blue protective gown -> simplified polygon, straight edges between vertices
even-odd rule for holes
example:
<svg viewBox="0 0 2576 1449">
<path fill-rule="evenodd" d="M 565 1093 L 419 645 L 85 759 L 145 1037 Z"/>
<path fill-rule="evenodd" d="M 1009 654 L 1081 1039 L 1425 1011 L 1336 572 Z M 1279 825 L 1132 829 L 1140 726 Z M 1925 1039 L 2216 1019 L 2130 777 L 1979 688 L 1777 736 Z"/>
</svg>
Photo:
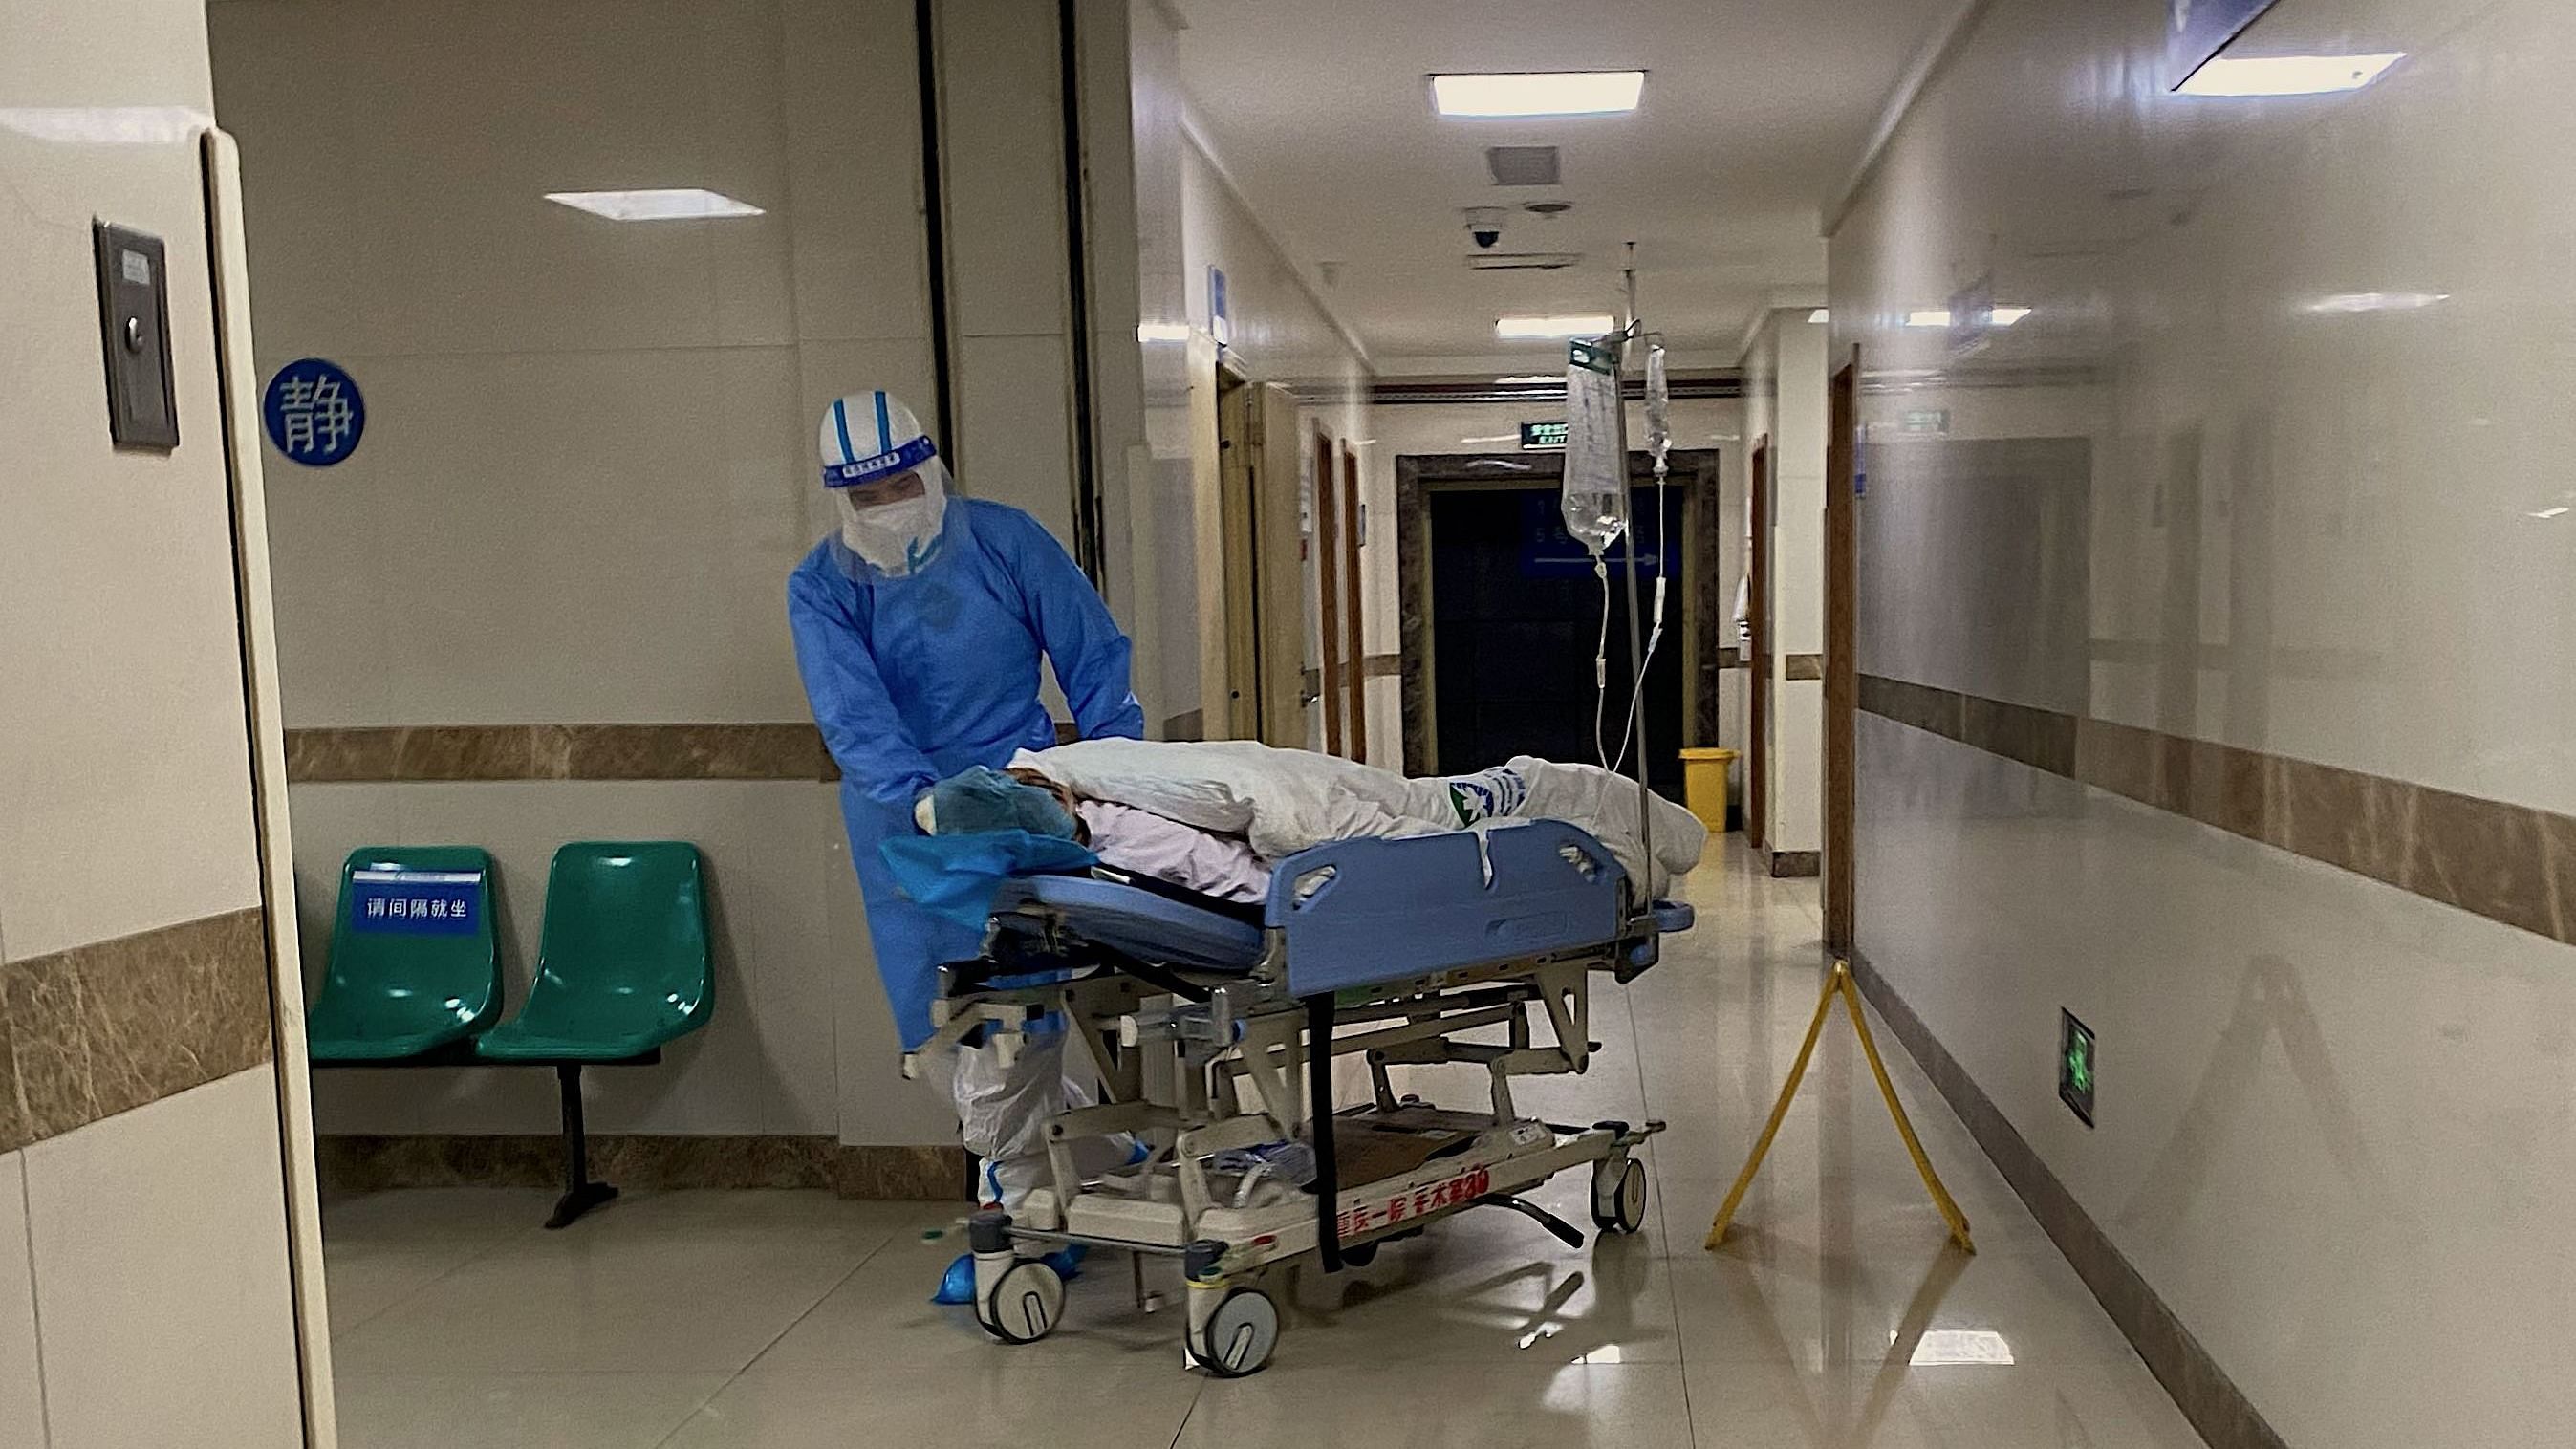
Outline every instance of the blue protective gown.
<svg viewBox="0 0 2576 1449">
<path fill-rule="evenodd" d="M 790 576 L 788 609 L 799 666 L 816 722 L 842 773 L 841 802 L 880 972 L 904 1047 L 917 1047 L 933 1031 L 929 1011 L 938 965 L 975 956 L 981 931 L 923 910 L 898 893 L 877 845 L 890 836 L 916 833 L 911 807 L 922 789 L 971 765 L 1002 766 L 1018 748 L 1042 749 L 1057 743 L 1055 725 L 1039 700 L 1041 651 L 1051 660 L 1082 738 L 1142 737 L 1143 716 L 1130 684 L 1131 646 L 1100 597 L 1060 544 L 1024 511 L 987 501 L 952 497 L 946 508 L 939 547 L 916 573 L 890 578 L 862 561 L 834 533 L 815 548 Z"/>
</svg>

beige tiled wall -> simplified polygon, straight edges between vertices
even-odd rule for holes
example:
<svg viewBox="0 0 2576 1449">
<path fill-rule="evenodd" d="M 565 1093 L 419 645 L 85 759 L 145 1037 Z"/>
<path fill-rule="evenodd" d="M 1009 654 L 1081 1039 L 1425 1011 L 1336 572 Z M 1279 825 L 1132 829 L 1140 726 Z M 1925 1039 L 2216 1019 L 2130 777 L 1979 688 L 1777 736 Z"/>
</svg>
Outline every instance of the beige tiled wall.
<svg viewBox="0 0 2576 1449">
<path fill-rule="evenodd" d="M 309 354 L 343 363 L 366 391 L 369 429 L 355 457 L 327 471 L 268 456 L 283 690 L 289 725 L 785 722 L 809 718 L 784 613 L 785 576 L 831 524 L 816 472 L 815 420 L 833 397 L 883 385 L 934 417 L 912 9 L 900 0 L 738 0 L 351 7 L 321 0 L 213 0 L 215 105 L 242 142 L 262 369 Z M 684 782 L 299 785 L 292 794 L 308 974 L 319 969 L 342 857 L 356 845 L 437 841 L 486 845 L 501 869 L 511 1004 L 523 999 L 552 849 L 576 838 L 663 837 L 696 841 L 708 860 L 719 971 L 715 1020 L 653 1068 L 593 1074 L 593 1126 L 609 1132 L 840 1133 L 851 1142 L 948 1140 L 921 1090 L 846 1092 L 841 1078 L 890 1079 L 895 1055 L 831 784 Z M 980 323 L 1029 312 L 981 289 L 957 352 L 966 490 L 1032 507 L 1061 534 L 1070 522 L 1063 423 L 1014 413 L 1030 390 L 1061 414 L 1062 343 Z M 556 1107 L 544 1072 L 321 1074 L 315 1112 L 325 1132 L 547 1131 Z M 703 185 L 764 209 L 760 217 L 619 224 L 544 201 L 550 190 Z M 987 107 L 959 104 L 951 121 L 998 145 Z"/>
<path fill-rule="evenodd" d="M 1823 530 L 1826 426 L 1827 327 L 1807 320 L 1812 307 L 1773 309 L 1754 332 L 1742 364 L 1745 377 L 1745 447 L 1767 436 L 1773 489 L 1771 569 L 1773 702 L 1765 847 L 1776 852 L 1816 851 L 1822 843 L 1823 687 L 1821 680 L 1789 678 L 1788 658 L 1822 652 L 1824 623 Z"/>
<path fill-rule="evenodd" d="M 46 1442 L 42 1380 L 32 1262 L 27 1250 L 24 1151 L 0 1155 L 0 1443 L 40 1446 Z"/>
<path fill-rule="evenodd" d="M 156 1443 L 259 1449 L 302 1442 L 293 1332 L 283 1315 L 289 1287 L 273 1071 L 261 1066 L 40 1143 L 24 1152 L 28 1248 L 36 1267 L 36 1297 L 51 1449 L 118 1449 Z M 274 1323 L 257 1313 L 257 1305 L 277 1305 Z"/>
<path fill-rule="evenodd" d="M 2562 461 L 2575 441 L 2565 161 L 2576 123 L 2563 95 L 2576 26 L 2554 0 L 2283 4 L 2238 42 L 2239 53 L 2406 53 L 2367 90 L 2318 98 L 2206 99 L 2167 92 L 2158 6 L 2122 10 L 2001 0 L 1918 101 L 1830 246 L 1835 341 L 1864 348 L 1871 490 L 1859 507 L 1860 586 L 1915 623 L 1862 607 L 1861 671 L 2563 813 L 2576 807 L 2576 750 L 2569 747 L 2576 501 Z M 1860 946 L 2287 1443 L 2365 1448 L 2561 1438 L 2576 1401 L 2560 1368 L 2576 1344 L 2559 1306 L 2576 1297 L 2557 1206 L 2576 1195 L 2555 1037 L 2576 1012 L 2576 954 L 2563 944 L 1877 716 L 1860 725 Z M 1899 325 L 1992 270 L 1994 300 L 2035 310 L 1973 357 L 1954 357 L 1942 330 Z M 2060 1007 L 2099 1033 L 2097 1126 L 2087 1130 L 2052 1095 Z M 1903 438 L 1904 412 L 1945 409 L 1949 433 Z"/>
<path fill-rule="evenodd" d="M 191 0 L 106 0 L 82 6 L 10 0 L 0 8 L 0 257 L 0 435 L 6 442 L 7 557 L 0 571 L 0 837 L 0 965 L 259 907 L 260 894 L 198 137 L 211 109 L 202 9 Z M 264 1066 L 62 1131 L 0 1160 L 0 1443 L 68 1449 L 149 1443 L 274 1446 L 302 1442 L 275 1078 Z M 173 451 L 113 448 L 105 409 L 90 224 L 95 216 L 163 238 L 180 445 Z M 151 1002 L 161 982 L 100 979 L 90 984 Z M 92 959 L 144 974 L 161 959 L 140 949 Z M 76 1032 L 96 1025 L 78 1005 L 60 1014 Z M 149 1034 L 162 1025 L 147 1014 L 123 1028 Z M 49 1071 L 86 1047 L 44 1054 Z M 9 1089 L 39 1065 L 24 1053 Z M 259 1019 L 225 1024 L 266 1036 Z"/>
<path fill-rule="evenodd" d="M 1227 276 L 1230 337 L 1227 354 L 1256 383 L 1285 383 L 1311 399 L 1294 423 L 1304 440 L 1321 431 L 1339 446 L 1367 440 L 1372 413 L 1361 393 L 1371 376 L 1368 364 L 1305 284 L 1193 132 L 1181 137 L 1179 210 L 1184 304 L 1192 331 L 1205 336 L 1212 326 L 1209 268 L 1220 268 Z M 1373 762 L 1390 765 L 1400 754 L 1400 719 L 1391 711 L 1396 691 L 1390 678 L 1367 685 Z M 1316 611 L 1318 553 L 1310 546 L 1304 561 L 1309 612 L 1309 667 L 1321 661 Z M 1382 556 L 1392 559 L 1392 535 L 1372 532 L 1368 543 L 1385 545 Z M 1203 478 L 1197 510 L 1214 506 L 1213 490 Z M 1367 546 L 1362 547 L 1364 580 L 1374 566 Z M 1318 706 L 1312 747 L 1323 746 Z M 1216 565 L 1204 550 L 1195 564 L 1201 571 Z M 1192 386 L 1208 387 L 1213 377 L 1197 377 Z M 1373 612 L 1363 600 L 1364 628 Z M 1311 462 L 1311 440 L 1300 454 Z"/>
</svg>

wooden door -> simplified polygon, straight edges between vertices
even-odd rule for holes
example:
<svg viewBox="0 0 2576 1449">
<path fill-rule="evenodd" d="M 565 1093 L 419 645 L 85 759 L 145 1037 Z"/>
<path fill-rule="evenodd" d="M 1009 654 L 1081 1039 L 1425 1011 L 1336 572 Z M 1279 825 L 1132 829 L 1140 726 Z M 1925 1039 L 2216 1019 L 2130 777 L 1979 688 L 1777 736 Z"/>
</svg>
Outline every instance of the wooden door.
<svg viewBox="0 0 2576 1449">
<path fill-rule="evenodd" d="M 1855 610 L 1856 512 L 1860 468 L 1856 388 L 1859 357 L 1855 346 L 1850 361 L 1833 376 L 1829 390 L 1828 470 L 1825 517 L 1825 717 L 1823 894 L 1825 937 L 1828 949 L 1848 952 L 1855 941 L 1856 706 Z"/>
<path fill-rule="evenodd" d="M 1261 733 L 1262 676 L 1259 666 L 1261 597 L 1258 534 L 1257 475 L 1262 462 L 1257 439 L 1256 389 L 1239 379 L 1220 375 L 1217 403 L 1224 588 L 1226 713 L 1222 719 L 1209 721 L 1208 738 L 1256 739 Z"/>
<path fill-rule="evenodd" d="M 1766 847 L 1771 773 L 1771 716 L 1774 674 L 1771 657 L 1770 591 L 1773 496 L 1770 481 L 1770 450 L 1768 435 L 1758 440 L 1752 455 L 1749 487 L 1750 511 L 1750 550 L 1746 593 L 1748 629 L 1745 664 L 1748 674 L 1747 790 L 1745 829 L 1748 845 L 1757 850 Z"/>
<path fill-rule="evenodd" d="M 1338 756 L 1345 753 L 1341 699 L 1343 650 L 1340 554 L 1336 545 L 1339 495 L 1334 445 L 1329 437 L 1319 431 L 1315 436 L 1314 491 L 1317 512 L 1313 547 L 1318 562 L 1320 643 L 1318 689 L 1324 752 Z"/>
<path fill-rule="evenodd" d="M 1300 478 L 1302 446 L 1299 402 L 1290 390 L 1278 384 L 1262 384 L 1253 414 L 1259 461 L 1251 478 L 1255 518 L 1256 643 L 1261 741 L 1280 747 L 1305 748 L 1310 743 L 1305 708 L 1303 677 L 1306 665 L 1305 587 L 1301 556 Z"/>
</svg>

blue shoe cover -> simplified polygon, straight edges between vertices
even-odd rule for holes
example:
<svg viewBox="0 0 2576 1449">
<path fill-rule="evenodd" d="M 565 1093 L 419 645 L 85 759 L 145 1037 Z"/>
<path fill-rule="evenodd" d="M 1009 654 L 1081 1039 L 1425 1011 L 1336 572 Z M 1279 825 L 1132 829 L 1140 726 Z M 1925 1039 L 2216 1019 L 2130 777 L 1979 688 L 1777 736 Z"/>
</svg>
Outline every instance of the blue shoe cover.
<svg viewBox="0 0 2576 1449">
<path fill-rule="evenodd" d="M 960 1254 L 946 1269 L 931 1302 L 942 1305 L 965 1305 L 974 1302 L 975 1284 L 974 1262 L 971 1254 Z"/>
<path fill-rule="evenodd" d="M 1054 1269 L 1062 1279 L 1069 1281 L 1077 1277 L 1088 1250 L 1085 1244 L 1071 1244 L 1045 1256 L 1041 1260 Z"/>
</svg>

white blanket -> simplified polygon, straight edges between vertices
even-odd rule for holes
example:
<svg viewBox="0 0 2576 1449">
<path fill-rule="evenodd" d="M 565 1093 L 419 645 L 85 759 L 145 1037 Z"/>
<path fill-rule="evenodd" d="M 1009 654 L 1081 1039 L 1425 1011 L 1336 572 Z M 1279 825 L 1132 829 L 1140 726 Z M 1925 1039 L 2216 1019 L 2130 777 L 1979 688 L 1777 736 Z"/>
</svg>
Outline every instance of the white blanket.
<svg viewBox="0 0 2576 1449">
<path fill-rule="evenodd" d="M 1466 828 L 1490 819 L 1549 818 L 1575 824 L 1599 838 L 1634 879 L 1645 878 L 1656 897 L 1698 862 L 1706 840 L 1706 828 L 1683 807 L 1653 796 L 1653 868 L 1645 871 L 1637 786 L 1590 765 L 1561 764 L 1523 755 L 1477 776 L 1414 778 L 1317 752 L 1280 749 L 1249 741 L 1169 742 L 1102 739 L 1019 753 L 1010 763 L 1035 769 L 1083 796 L 1115 801 L 1205 829 L 1243 835 L 1257 854 L 1273 862 L 1317 843 L 1348 838 L 1422 835 Z"/>
</svg>

